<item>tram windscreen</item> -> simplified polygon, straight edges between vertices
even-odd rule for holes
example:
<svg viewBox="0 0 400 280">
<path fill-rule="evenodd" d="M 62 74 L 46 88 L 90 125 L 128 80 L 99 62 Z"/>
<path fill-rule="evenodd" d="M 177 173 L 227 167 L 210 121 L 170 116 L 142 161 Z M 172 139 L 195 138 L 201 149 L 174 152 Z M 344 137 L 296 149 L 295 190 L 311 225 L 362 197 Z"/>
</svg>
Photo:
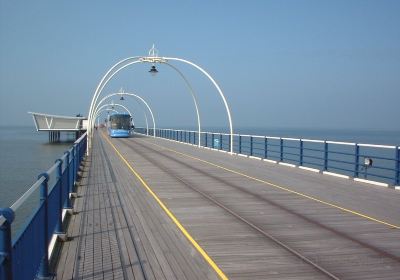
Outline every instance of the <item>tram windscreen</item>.
<svg viewBox="0 0 400 280">
<path fill-rule="evenodd" d="M 110 128 L 113 129 L 118 129 L 129 130 L 131 127 L 131 122 L 130 124 L 131 118 L 129 115 L 113 115 L 111 116 L 110 117 Z"/>
</svg>

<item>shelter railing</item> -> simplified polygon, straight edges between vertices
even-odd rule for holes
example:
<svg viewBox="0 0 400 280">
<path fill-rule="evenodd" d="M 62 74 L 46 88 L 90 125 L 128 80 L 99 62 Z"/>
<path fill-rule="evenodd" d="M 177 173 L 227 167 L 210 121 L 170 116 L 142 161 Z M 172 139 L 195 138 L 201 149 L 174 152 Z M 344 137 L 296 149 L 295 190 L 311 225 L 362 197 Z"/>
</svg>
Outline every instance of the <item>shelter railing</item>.
<svg viewBox="0 0 400 280">
<path fill-rule="evenodd" d="M 40 174 L 37 180 L 10 208 L 0 208 L 0 279 L 25 279 L 46 278 L 50 276 L 49 269 L 49 246 L 53 237 L 58 238 L 54 235 L 66 235 L 63 226 L 63 212 L 72 208 L 71 203 L 71 195 L 74 191 L 74 187 L 76 182 L 80 164 L 83 159 L 86 149 L 87 134 L 85 133 L 77 140 L 69 150 L 67 150 L 61 158 L 56 160 L 54 165 L 44 173 Z M 38 206 L 35 206 L 31 214 L 24 223 L 24 226 L 16 233 L 15 238 L 12 238 L 12 228 L 16 211 L 30 201 L 34 195 L 39 193 L 39 197 Z"/>
<path fill-rule="evenodd" d="M 235 153 L 251 157 L 269 160 L 279 163 L 287 163 L 292 165 L 304 167 L 321 172 L 330 172 L 353 178 L 371 180 L 384 183 L 391 187 L 400 186 L 400 147 L 391 145 L 382 145 L 307 139 L 235 134 L 234 133 L 233 144 L 233 149 Z M 198 131 L 167 129 L 156 128 L 155 134 L 157 137 L 164 138 L 180 142 L 198 145 L 199 138 Z M 201 132 L 200 141 L 202 147 L 223 151 L 229 151 L 230 143 L 230 134 L 209 132 Z M 146 128 L 138 127 L 135 131 L 146 135 Z M 149 129 L 149 135 L 153 135 L 153 129 Z"/>
</svg>

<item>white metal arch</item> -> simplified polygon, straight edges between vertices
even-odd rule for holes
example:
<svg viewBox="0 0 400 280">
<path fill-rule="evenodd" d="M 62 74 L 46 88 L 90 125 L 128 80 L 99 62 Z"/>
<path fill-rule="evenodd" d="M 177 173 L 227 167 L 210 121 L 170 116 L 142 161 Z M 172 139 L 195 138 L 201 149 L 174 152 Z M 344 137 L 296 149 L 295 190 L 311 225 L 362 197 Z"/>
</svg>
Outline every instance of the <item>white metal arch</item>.
<svg viewBox="0 0 400 280">
<path fill-rule="evenodd" d="M 133 93 L 121 92 L 123 93 L 112 93 L 107 95 L 100 100 L 96 107 L 95 111 L 98 110 L 98 106 L 107 99 L 117 95 L 123 95 L 130 96 L 134 97 L 139 100 L 146 106 L 150 113 L 152 118 L 153 124 L 153 135 L 155 138 L 155 131 L 156 125 L 154 116 L 153 112 L 147 102 L 141 97 L 140 96 Z M 147 121 L 147 115 L 146 118 L 146 123 Z M 148 128 L 147 126 L 147 130 L 148 132 Z"/>
<path fill-rule="evenodd" d="M 165 57 L 151 56 L 147 57 L 136 56 L 124 59 L 118 62 L 111 67 L 103 77 L 96 89 L 96 90 L 93 96 L 89 111 L 88 122 L 88 133 L 89 137 L 88 142 L 88 152 L 91 147 L 92 127 L 93 108 L 100 94 L 103 89 L 113 76 L 123 69 L 133 64 L 142 62 L 157 63 L 165 63 L 169 60 L 178 61 L 188 64 L 196 68 L 208 78 L 216 88 L 219 94 L 223 101 L 228 117 L 230 133 L 230 153 L 233 153 L 233 128 L 231 115 L 230 110 L 225 97 L 221 89 L 215 80 L 202 68 L 196 64 L 187 60 L 178 58 L 170 57 Z"/>
<path fill-rule="evenodd" d="M 103 109 L 99 111 L 98 111 L 95 116 L 95 120 L 100 117 L 101 114 L 107 111 L 112 111 L 118 113 L 120 112 L 114 109 Z"/>
<path fill-rule="evenodd" d="M 99 107 L 98 109 L 95 113 L 96 116 L 97 112 L 108 106 L 115 106 L 120 107 L 127 111 L 131 117 L 133 116 L 129 109 L 125 106 L 117 103 L 107 103 L 109 104 L 105 104 Z"/>
</svg>

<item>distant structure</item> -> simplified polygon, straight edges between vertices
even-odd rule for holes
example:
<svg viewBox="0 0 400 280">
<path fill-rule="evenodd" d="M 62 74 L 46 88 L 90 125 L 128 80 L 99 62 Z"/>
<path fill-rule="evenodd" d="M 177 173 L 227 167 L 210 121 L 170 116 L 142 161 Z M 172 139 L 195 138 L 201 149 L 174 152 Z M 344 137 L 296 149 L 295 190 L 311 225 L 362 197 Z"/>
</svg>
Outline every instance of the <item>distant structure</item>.
<svg viewBox="0 0 400 280">
<path fill-rule="evenodd" d="M 65 116 L 46 114 L 43 113 L 27 112 L 32 115 L 37 132 L 38 131 L 49 131 L 49 142 L 59 142 L 61 137 L 61 132 L 69 132 L 75 133 L 75 139 L 77 139 L 86 131 L 87 127 L 87 118 L 80 115 L 80 114 L 75 117 Z"/>
</svg>

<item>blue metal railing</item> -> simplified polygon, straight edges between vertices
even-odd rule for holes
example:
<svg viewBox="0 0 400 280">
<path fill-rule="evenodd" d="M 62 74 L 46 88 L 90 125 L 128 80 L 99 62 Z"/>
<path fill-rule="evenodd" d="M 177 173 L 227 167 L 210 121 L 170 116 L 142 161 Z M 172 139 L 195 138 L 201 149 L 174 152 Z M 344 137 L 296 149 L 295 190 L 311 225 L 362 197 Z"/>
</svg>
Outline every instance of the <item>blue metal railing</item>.
<svg viewBox="0 0 400 280">
<path fill-rule="evenodd" d="M 337 173 L 349 176 L 349 177 L 373 180 L 385 183 L 391 186 L 400 186 L 400 146 L 366 144 L 306 139 L 289 138 L 235 134 L 233 138 L 233 151 L 240 154 L 287 163 L 312 168 L 321 171 L 325 171 Z M 224 133 L 202 132 L 199 138 L 198 131 L 163 129 L 156 129 L 156 136 L 164 138 L 198 145 L 198 140 L 200 139 L 201 146 L 219 150 L 229 151 L 230 143 L 230 135 Z M 138 127 L 136 131 L 145 135 L 146 129 Z M 372 165 L 368 165 L 363 162 L 368 159 L 372 159 Z M 150 129 L 149 134 L 153 136 L 153 129 Z"/>
<path fill-rule="evenodd" d="M 24 279 L 45 278 L 50 276 L 49 272 L 48 249 L 52 235 L 64 233 L 62 222 L 62 215 L 63 209 L 71 208 L 70 195 L 73 192 L 80 164 L 85 154 L 87 137 L 85 132 L 74 144 L 48 171 L 39 175 L 37 180 L 26 193 L 19 198 L 10 208 L 0 208 L 0 279 Z M 39 204 L 33 212 L 15 238 L 11 238 L 11 228 L 15 217 L 15 213 L 39 188 L 40 196 Z"/>
</svg>

